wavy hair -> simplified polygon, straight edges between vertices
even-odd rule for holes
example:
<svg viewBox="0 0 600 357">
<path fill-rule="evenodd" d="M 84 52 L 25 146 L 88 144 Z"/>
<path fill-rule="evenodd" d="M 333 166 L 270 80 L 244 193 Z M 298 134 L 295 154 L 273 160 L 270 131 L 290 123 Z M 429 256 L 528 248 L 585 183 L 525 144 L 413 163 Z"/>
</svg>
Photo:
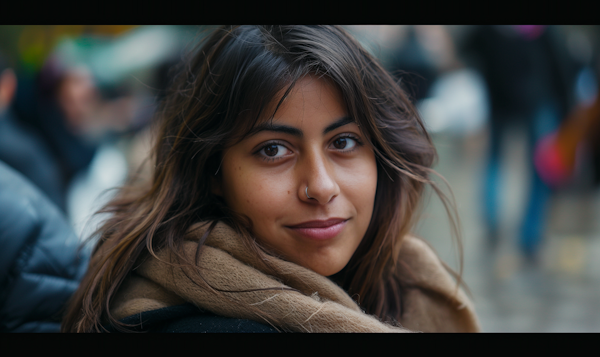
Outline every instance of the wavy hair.
<svg viewBox="0 0 600 357">
<path fill-rule="evenodd" d="M 141 259 L 161 249 L 171 250 L 183 265 L 195 265 L 182 252 L 183 237 L 193 223 L 224 221 L 245 237 L 248 248 L 257 254 L 268 254 L 267 250 L 252 239 L 252 223 L 229 209 L 222 199 L 211 192 L 223 151 L 229 145 L 243 139 L 261 119 L 272 118 L 297 81 L 309 74 L 327 78 L 339 88 L 350 116 L 354 118 L 375 152 L 378 176 L 374 210 L 370 224 L 360 245 L 345 268 L 332 278 L 356 299 L 363 310 L 387 321 L 400 320 L 402 286 L 396 274 L 401 243 L 418 218 L 419 207 L 426 185 L 430 185 L 446 205 L 455 239 L 461 244 L 455 212 L 450 201 L 431 179 L 436 150 L 415 108 L 401 87 L 379 62 L 342 28 L 337 26 L 224 26 L 215 29 L 199 43 L 181 65 L 156 117 L 159 126 L 152 154 L 154 164 L 152 177 L 148 185 L 131 184 L 121 189 L 120 194 L 102 210 L 113 214 L 98 231 L 99 240 L 94 249 L 88 272 L 72 300 L 63 323 L 63 331 L 76 332 L 102 331 L 103 324 L 109 323 L 121 329 L 126 327 L 110 315 L 110 303 L 123 281 Z M 269 113 L 269 104 L 280 93 L 284 93 L 274 111 Z M 201 239 L 195 261 L 200 257 Z M 462 249 L 460 259 L 462 273 Z"/>
</svg>

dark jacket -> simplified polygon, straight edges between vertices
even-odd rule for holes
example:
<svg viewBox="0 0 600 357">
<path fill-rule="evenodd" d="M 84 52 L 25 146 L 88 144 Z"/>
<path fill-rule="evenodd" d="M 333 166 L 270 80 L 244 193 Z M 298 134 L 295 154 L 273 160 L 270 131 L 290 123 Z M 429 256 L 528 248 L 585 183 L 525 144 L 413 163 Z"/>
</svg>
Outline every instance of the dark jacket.
<svg viewBox="0 0 600 357">
<path fill-rule="evenodd" d="M 268 325 L 245 319 L 230 318 L 216 315 L 208 311 L 201 310 L 191 304 L 183 304 L 145 312 L 123 318 L 120 322 L 131 325 L 126 330 L 133 332 L 168 333 L 275 333 L 279 331 Z M 116 328 L 108 325 L 107 332 L 119 332 Z"/>
<path fill-rule="evenodd" d="M 55 204 L 64 212 L 66 212 L 65 195 L 65 187 L 60 169 L 59 163 L 51 153 L 41 137 L 35 132 L 19 121 L 9 110 L 0 114 L 0 160 L 19 172 L 37 186 Z"/>
<path fill-rule="evenodd" d="M 79 240 L 59 210 L 43 193 L 24 177 L 4 163 L 0 161 L 0 332 L 59 332 L 61 319 L 65 304 L 76 289 L 86 270 L 89 253 L 86 251 L 78 252 Z"/>
<path fill-rule="evenodd" d="M 552 26 L 543 29 L 539 37 L 529 38 L 515 30 L 513 26 L 497 26 L 485 25 L 474 28 L 464 42 L 461 50 L 466 59 L 481 72 L 486 81 L 489 93 L 492 115 L 491 119 L 496 121 L 499 116 L 504 120 L 521 115 L 528 119 L 541 103 L 548 101 L 556 104 L 562 116 L 573 106 L 573 84 L 577 69 L 571 58 L 566 53 L 565 42 L 559 29 Z"/>
</svg>

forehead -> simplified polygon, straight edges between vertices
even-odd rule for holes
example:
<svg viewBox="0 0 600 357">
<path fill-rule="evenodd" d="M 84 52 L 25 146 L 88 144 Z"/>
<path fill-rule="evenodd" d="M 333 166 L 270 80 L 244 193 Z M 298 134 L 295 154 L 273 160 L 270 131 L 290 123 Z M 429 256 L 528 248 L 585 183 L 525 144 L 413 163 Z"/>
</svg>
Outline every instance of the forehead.
<svg viewBox="0 0 600 357">
<path fill-rule="evenodd" d="M 266 129 L 267 127 L 279 124 L 288 125 L 301 128 L 307 125 L 319 125 L 331 120 L 337 120 L 347 115 L 346 105 L 337 84 L 327 77 L 321 77 L 313 75 L 306 75 L 293 83 L 289 83 L 283 88 L 267 103 L 258 117 L 249 115 L 239 117 L 247 121 L 245 125 L 241 123 L 238 127 L 239 139 L 230 143 L 233 144 Z"/>
<path fill-rule="evenodd" d="M 268 116 L 264 116 L 260 118 L 258 124 L 264 123 L 268 121 L 290 121 L 304 119 L 310 119 L 314 116 L 323 117 L 328 114 L 336 116 L 347 112 L 345 104 L 340 91 L 335 83 L 325 77 L 319 77 L 312 75 L 307 75 L 299 80 L 290 89 L 288 94 L 284 97 L 286 89 L 281 91 L 268 105 Z"/>
</svg>

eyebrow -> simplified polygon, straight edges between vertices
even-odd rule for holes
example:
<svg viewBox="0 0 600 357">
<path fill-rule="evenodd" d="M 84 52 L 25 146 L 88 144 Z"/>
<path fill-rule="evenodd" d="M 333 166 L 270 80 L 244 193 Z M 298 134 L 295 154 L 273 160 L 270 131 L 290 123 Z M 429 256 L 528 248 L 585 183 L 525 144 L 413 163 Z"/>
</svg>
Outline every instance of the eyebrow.
<svg viewBox="0 0 600 357">
<path fill-rule="evenodd" d="M 356 122 L 351 118 L 346 116 L 339 119 L 335 122 L 326 127 L 324 131 L 323 130 L 323 134 L 326 134 L 342 126 Z"/>
<path fill-rule="evenodd" d="M 265 131 L 276 132 L 288 134 L 301 138 L 303 137 L 303 132 L 299 129 L 291 126 L 274 124 L 271 122 L 265 122 L 254 127 L 254 128 L 249 134 L 250 137 L 260 132 Z M 338 128 L 351 123 L 356 122 L 351 118 L 346 116 L 339 119 L 325 128 L 323 132 L 324 135 Z"/>
</svg>

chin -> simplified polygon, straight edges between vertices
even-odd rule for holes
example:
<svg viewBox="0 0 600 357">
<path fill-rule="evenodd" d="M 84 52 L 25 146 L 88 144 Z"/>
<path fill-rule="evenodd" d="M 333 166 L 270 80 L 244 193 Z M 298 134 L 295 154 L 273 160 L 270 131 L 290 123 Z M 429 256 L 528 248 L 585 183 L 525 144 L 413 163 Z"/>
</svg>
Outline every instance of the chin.
<svg viewBox="0 0 600 357">
<path fill-rule="evenodd" d="M 340 252 L 335 252 L 335 254 L 316 254 L 308 259 L 304 256 L 305 260 L 300 258 L 293 260 L 295 263 L 313 271 L 320 275 L 328 277 L 338 273 L 349 263 L 351 256 Z"/>
<path fill-rule="evenodd" d="M 345 265 L 337 265 L 333 266 L 319 267 L 313 268 L 308 268 L 323 276 L 327 277 L 335 274 L 342 270 Z"/>
</svg>

